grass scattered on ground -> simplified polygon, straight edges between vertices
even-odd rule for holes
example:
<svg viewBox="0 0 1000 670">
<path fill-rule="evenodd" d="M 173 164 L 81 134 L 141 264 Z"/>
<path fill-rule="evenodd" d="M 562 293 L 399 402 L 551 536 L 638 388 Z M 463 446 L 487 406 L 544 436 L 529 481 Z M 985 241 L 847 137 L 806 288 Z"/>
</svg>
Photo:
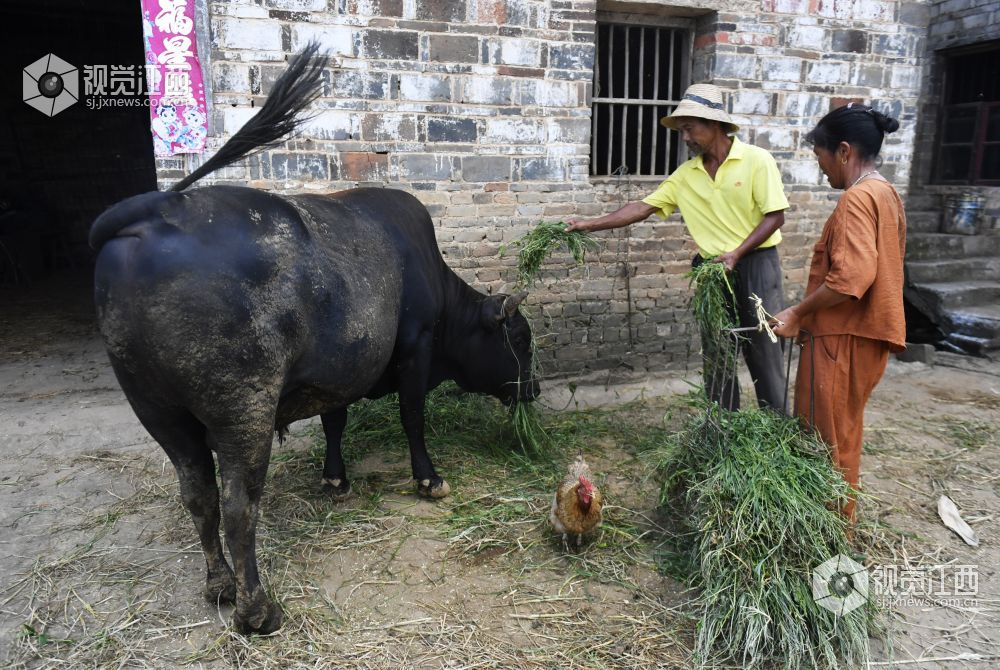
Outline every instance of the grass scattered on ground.
<svg viewBox="0 0 1000 670">
<path fill-rule="evenodd" d="M 542 419 L 550 447 L 543 453 L 524 453 L 511 426 L 506 409 L 494 399 L 462 393 L 450 384 L 432 392 L 427 409 L 427 440 L 438 471 L 452 483 L 452 496 L 432 504 L 416 498 L 395 396 L 352 407 L 343 448 L 355 495 L 341 504 L 331 501 L 319 488 L 325 450 L 318 422 L 298 429 L 289 441 L 274 448 L 258 529 L 258 559 L 266 587 L 286 613 L 282 630 L 272 636 L 238 636 L 228 628 L 232 609 L 203 603 L 204 561 L 191 520 L 180 506 L 175 475 L 162 454 L 95 458 L 110 478 L 126 476 L 132 486 L 118 498 L 59 528 L 82 538 L 77 549 L 43 560 L 0 597 L 4 610 L 22 612 L 25 625 L 6 659 L 12 667 L 160 667 L 164 664 L 244 668 L 330 667 L 387 668 L 443 665 L 444 661 L 510 667 L 595 666 L 645 669 L 684 659 L 687 619 L 636 577 L 655 578 L 652 550 L 655 521 L 648 518 L 655 499 L 651 492 L 609 496 L 604 528 L 584 548 L 566 553 L 546 522 L 550 497 L 568 462 L 581 450 L 591 459 L 609 458 L 614 474 L 639 480 L 639 462 L 629 455 L 649 431 L 665 432 L 658 420 L 663 408 L 642 404 L 611 410 L 543 414 Z M 444 560 L 429 569 L 431 580 L 476 575 L 513 584 L 510 591 L 491 595 L 504 632 L 446 602 L 426 603 L 427 614 L 383 613 L 381 620 L 364 618 L 363 588 L 345 605 L 343 595 L 370 580 L 399 580 L 403 575 L 350 575 L 339 598 L 326 589 L 324 573 L 336 557 L 364 555 L 383 557 L 386 571 L 403 542 L 431 538 L 442 545 Z M 631 602 L 624 607 L 591 594 L 594 588 L 616 589 Z M 520 639 L 506 635 L 512 625 Z M 422 583 L 426 575 L 410 575 Z"/>
</svg>

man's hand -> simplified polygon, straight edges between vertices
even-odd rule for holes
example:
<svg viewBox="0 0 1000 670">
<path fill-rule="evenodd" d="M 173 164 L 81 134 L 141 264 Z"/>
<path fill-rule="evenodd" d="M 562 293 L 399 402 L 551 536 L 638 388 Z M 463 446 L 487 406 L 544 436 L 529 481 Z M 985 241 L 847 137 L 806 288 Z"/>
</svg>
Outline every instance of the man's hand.
<svg viewBox="0 0 1000 670">
<path fill-rule="evenodd" d="M 771 319 L 770 324 L 775 334 L 782 337 L 791 338 L 798 336 L 801 326 L 801 319 L 793 306 L 780 312 Z"/>
<path fill-rule="evenodd" d="M 713 261 L 723 264 L 727 272 L 732 273 L 740 258 L 734 250 L 720 255 L 714 258 Z"/>
<path fill-rule="evenodd" d="M 576 230 L 579 231 L 587 231 L 587 220 L 574 218 L 568 220 L 564 222 L 568 224 L 566 230 L 567 232 Z"/>
</svg>

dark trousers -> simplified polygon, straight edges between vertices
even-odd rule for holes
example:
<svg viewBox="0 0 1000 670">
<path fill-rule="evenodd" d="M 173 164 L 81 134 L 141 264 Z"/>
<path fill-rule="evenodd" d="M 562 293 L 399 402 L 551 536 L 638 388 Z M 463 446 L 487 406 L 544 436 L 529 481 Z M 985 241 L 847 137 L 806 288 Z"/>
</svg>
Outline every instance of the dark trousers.
<svg viewBox="0 0 1000 670">
<path fill-rule="evenodd" d="M 735 304 L 730 305 L 735 320 L 740 327 L 758 326 L 754 303 L 748 296 L 755 294 L 762 299 L 765 311 L 773 315 L 783 310 L 782 275 L 777 250 L 774 246 L 750 252 L 738 262 L 733 272 L 732 283 L 736 297 Z M 752 378 L 759 406 L 785 413 L 786 378 L 783 363 L 783 340 L 773 344 L 765 332 L 754 331 L 741 334 L 745 337 L 739 345 Z M 740 392 L 735 368 L 721 371 L 705 381 L 707 397 L 727 409 L 735 411 L 740 408 Z M 693 268 L 707 261 L 697 254 L 692 263 Z M 709 349 L 704 345 L 705 338 L 702 332 L 703 350 Z"/>
</svg>

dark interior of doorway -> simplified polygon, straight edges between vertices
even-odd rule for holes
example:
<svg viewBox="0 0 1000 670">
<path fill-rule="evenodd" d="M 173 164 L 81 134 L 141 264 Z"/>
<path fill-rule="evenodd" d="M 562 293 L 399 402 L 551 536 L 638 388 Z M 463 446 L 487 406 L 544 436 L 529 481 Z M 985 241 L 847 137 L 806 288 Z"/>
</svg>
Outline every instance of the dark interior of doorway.
<svg viewBox="0 0 1000 670">
<path fill-rule="evenodd" d="M 149 109 L 144 106 L 89 108 L 84 93 L 84 75 L 88 66 L 134 66 L 141 73 L 144 61 L 140 0 L 4 0 L 5 37 L 0 43 L 0 76 L 5 94 L 0 98 L 0 298 L 6 295 L 8 305 L 25 303 L 11 298 L 43 293 L 53 308 L 58 309 L 60 290 L 66 290 L 65 300 L 78 299 L 81 281 L 89 285 L 93 256 L 85 241 L 91 221 L 108 206 L 128 196 L 156 189 L 156 176 L 149 125 Z M 51 52 L 78 69 L 80 101 L 51 117 L 24 103 L 23 69 Z"/>
</svg>

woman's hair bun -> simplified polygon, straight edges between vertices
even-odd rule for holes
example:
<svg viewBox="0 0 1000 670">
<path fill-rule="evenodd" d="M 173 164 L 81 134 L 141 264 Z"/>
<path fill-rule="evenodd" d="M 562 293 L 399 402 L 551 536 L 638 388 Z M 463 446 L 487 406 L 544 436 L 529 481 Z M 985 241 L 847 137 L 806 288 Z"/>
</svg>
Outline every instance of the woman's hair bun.
<svg viewBox="0 0 1000 670">
<path fill-rule="evenodd" d="M 888 116 L 876 110 L 872 109 L 871 112 L 874 118 L 877 127 L 884 133 L 892 133 L 899 129 L 899 122 L 894 118 Z"/>
</svg>

